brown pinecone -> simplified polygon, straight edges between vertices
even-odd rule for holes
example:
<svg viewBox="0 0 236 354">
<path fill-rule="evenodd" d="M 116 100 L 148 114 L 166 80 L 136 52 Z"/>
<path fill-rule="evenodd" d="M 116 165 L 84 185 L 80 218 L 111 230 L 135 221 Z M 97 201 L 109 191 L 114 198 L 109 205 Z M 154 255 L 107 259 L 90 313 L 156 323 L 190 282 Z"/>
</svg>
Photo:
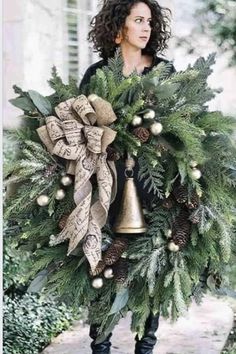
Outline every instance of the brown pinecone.
<svg viewBox="0 0 236 354">
<path fill-rule="evenodd" d="M 128 244 L 127 240 L 125 238 L 117 237 L 113 242 L 109 248 L 105 251 L 103 259 L 105 264 L 107 265 L 111 265 L 117 262 L 123 253 L 127 248 Z"/>
<path fill-rule="evenodd" d="M 169 197 L 163 200 L 162 205 L 163 207 L 167 209 L 171 209 L 175 204 L 175 203 L 174 199 L 170 196 Z"/>
<path fill-rule="evenodd" d="M 183 248 L 187 243 L 190 237 L 191 231 L 191 223 L 188 219 L 189 215 L 188 212 L 182 209 L 179 214 L 175 219 L 173 223 L 172 232 L 172 236 L 173 242 L 181 248 Z"/>
<path fill-rule="evenodd" d="M 199 205 L 199 201 L 200 199 L 196 192 L 197 191 L 193 191 L 191 195 L 191 196 L 190 200 L 185 203 L 186 207 L 189 209 L 194 209 L 198 208 Z"/>
<path fill-rule="evenodd" d="M 148 129 L 143 127 L 138 127 L 133 130 L 133 134 L 143 143 L 147 142 L 150 136 L 150 133 Z"/>
<path fill-rule="evenodd" d="M 55 170 L 56 172 L 57 166 L 58 165 L 48 165 L 44 171 L 43 176 L 43 177 L 47 178 L 54 174 Z"/>
<path fill-rule="evenodd" d="M 182 185 L 178 182 L 177 181 L 174 185 L 172 192 L 173 196 L 174 196 L 178 203 L 186 203 L 188 200 L 188 190 L 186 186 Z"/>
<path fill-rule="evenodd" d="M 69 214 L 66 214 L 62 216 L 59 222 L 59 227 L 62 231 L 63 230 L 66 224 L 67 220 L 69 216 Z"/>
<path fill-rule="evenodd" d="M 106 266 L 106 265 L 103 260 L 100 260 L 98 263 L 98 264 L 96 268 L 93 272 L 91 270 L 89 271 L 91 276 L 95 276 L 101 274 L 105 268 Z"/>
<path fill-rule="evenodd" d="M 108 146 L 106 150 L 107 154 L 107 159 L 111 161 L 116 161 L 120 159 L 120 155 L 119 152 L 116 151 L 116 149 L 110 146 Z"/>
<path fill-rule="evenodd" d="M 115 281 L 119 284 L 124 284 L 128 276 L 128 263 L 126 259 L 122 258 L 120 258 L 114 266 L 113 269 L 114 277 Z"/>
</svg>

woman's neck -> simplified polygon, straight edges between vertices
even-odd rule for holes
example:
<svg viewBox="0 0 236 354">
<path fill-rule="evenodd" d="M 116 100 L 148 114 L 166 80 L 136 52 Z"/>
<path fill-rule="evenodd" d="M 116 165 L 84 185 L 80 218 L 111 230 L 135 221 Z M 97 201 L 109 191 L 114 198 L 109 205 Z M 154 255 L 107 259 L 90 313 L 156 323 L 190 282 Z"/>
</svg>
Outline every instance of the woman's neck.
<svg viewBox="0 0 236 354">
<path fill-rule="evenodd" d="M 123 72 L 124 76 L 129 76 L 135 69 L 140 74 L 143 70 L 145 66 L 150 66 L 152 62 L 152 58 L 148 56 L 142 54 L 141 49 L 132 48 L 127 48 L 124 46 L 122 46 L 121 49 L 122 54 L 124 63 Z"/>
</svg>

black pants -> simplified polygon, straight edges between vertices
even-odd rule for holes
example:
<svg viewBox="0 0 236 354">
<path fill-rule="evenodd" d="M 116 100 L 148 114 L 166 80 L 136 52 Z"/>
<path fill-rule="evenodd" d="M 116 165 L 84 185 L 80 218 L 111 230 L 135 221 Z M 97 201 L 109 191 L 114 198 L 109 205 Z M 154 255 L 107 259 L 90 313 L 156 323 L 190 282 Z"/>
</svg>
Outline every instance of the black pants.
<svg viewBox="0 0 236 354">
<path fill-rule="evenodd" d="M 155 315 L 155 316 L 151 313 L 147 319 L 145 325 L 145 329 L 143 337 L 140 339 L 138 339 L 138 335 L 135 336 L 135 342 L 136 340 L 135 349 L 135 354 L 153 354 L 153 349 L 157 341 L 155 333 L 157 331 L 159 323 L 159 314 Z M 98 335 L 98 331 L 99 325 L 95 324 L 90 326 L 90 331 L 89 335 L 93 340 L 91 344 L 92 354 L 109 354 L 111 353 L 110 349 L 111 345 L 110 339 L 112 335 L 112 333 L 109 334 L 105 340 L 101 343 L 95 344 L 96 339 Z"/>
</svg>

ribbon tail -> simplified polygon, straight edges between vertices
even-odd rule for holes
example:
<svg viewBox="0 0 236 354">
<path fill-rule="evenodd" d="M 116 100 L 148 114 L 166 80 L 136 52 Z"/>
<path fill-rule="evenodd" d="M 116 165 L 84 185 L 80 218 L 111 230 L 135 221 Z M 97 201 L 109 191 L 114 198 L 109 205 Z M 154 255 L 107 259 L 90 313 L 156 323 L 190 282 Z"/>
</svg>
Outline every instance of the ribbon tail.
<svg viewBox="0 0 236 354">
<path fill-rule="evenodd" d="M 68 218 L 66 225 L 63 230 L 59 233 L 57 237 L 52 238 L 50 241 L 50 245 L 53 246 L 63 242 L 69 238 L 69 245 L 67 255 L 69 255 L 78 245 L 81 240 L 87 232 L 88 228 L 89 220 L 89 212 L 91 204 L 92 190 L 83 200 L 82 202 L 78 204 Z"/>
<path fill-rule="evenodd" d="M 90 215 L 89 229 L 84 241 L 83 248 L 84 252 L 90 264 L 92 273 L 94 271 L 98 263 L 101 258 L 101 253 L 102 239 L 101 228 L 105 225 L 107 218 L 110 204 L 112 187 L 113 183 L 113 178 L 109 167 L 106 162 L 106 154 L 101 154 L 98 160 L 97 167 L 97 177 L 99 193 L 99 199 L 91 206 Z"/>
<path fill-rule="evenodd" d="M 99 261 L 102 257 L 101 250 L 102 236 L 101 229 L 92 217 L 91 213 L 90 215 L 89 226 L 87 236 L 86 234 L 85 239 L 83 245 L 83 250 L 86 257 L 87 258 L 91 268 L 92 274 L 94 271 Z"/>
</svg>

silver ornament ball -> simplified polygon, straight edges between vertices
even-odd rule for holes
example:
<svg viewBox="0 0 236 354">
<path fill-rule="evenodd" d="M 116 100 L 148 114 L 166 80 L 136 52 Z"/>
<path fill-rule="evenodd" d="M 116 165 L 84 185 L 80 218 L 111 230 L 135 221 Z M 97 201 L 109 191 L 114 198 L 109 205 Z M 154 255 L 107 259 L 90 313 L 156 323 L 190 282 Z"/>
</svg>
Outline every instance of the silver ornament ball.
<svg viewBox="0 0 236 354">
<path fill-rule="evenodd" d="M 150 127 L 150 129 L 153 135 L 157 135 L 161 133 L 163 129 L 163 127 L 161 123 L 157 122 L 153 123 Z"/>
<path fill-rule="evenodd" d="M 155 111 L 151 109 L 147 111 L 143 116 L 144 119 L 154 119 L 155 117 Z"/>
<path fill-rule="evenodd" d="M 62 185 L 67 186 L 71 185 L 72 183 L 72 178 L 70 176 L 66 175 L 67 176 L 63 176 L 61 179 L 61 181 Z"/>
<path fill-rule="evenodd" d="M 46 195 L 40 195 L 37 199 L 37 203 L 38 205 L 44 207 L 42 206 L 47 206 L 49 203 L 49 197 Z"/>
<path fill-rule="evenodd" d="M 177 245 L 172 241 L 168 244 L 168 249 L 172 252 L 178 252 L 179 250 L 179 246 Z"/>
<path fill-rule="evenodd" d="M 106 268 L 104 271 L 104 277 L 107 279 L 113 278 L 114 277 L 113 270 L 113 269 L 109 267 L 110 268 Z"/>
<path fill-rule="evenodd" d="M 142 118 L 140 116 L 136 115 L 133 117 L 132 124 L 133 126 L 137 126 L 141 125 L 142 121 Z"/>
<path fill-rule="evenodd" d="M 92 282 L 92 286 L 96 289 L 102 288 L 103 284 L 103 279 L 99 277 L 95 278 L 94 278 Z"/>
<path fill-rule="evenodd" d="M 191 172 L 191 175 L 194 180 L 196 180 L 200 179 L 202 175 L 200 170 L 196 168 L 193 168 Z"/>
<path fill-rule="evenodd" d="M 62 189 L 60 189 L 56 191 L 55 198 L 56 200 L 60 200 L 64 199 L 64 198 L 66 194 L 64 190 Z"/>
</svg>

